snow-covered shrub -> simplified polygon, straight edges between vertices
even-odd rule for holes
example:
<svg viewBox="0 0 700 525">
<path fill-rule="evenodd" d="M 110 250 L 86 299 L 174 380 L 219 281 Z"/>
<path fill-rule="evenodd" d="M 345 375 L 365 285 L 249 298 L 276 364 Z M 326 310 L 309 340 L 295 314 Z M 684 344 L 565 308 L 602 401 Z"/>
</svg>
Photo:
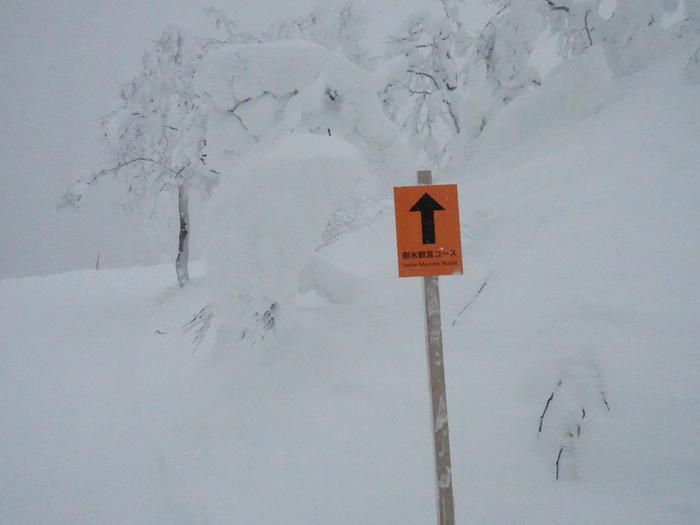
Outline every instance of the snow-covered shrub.
<svg viewBox="0 0 700 525">
<path fill-rule="evenodd" d="M 499 105 L 506 104 L 535 85 L 539 85 L 540 81 L 539 73 L 529 62 L 536 40 L 544 28 L 542 17 L 537 11 L 523 5 L 514 5 L 509 9 L 495 15 L 478 34 L 469 52 L 466 64 L 467 90 L 484 84 L 494 99 L 493 103 Z"/>
<path fill-rule="evenodd" d="M 367 177 L 365 160 L 355 147 L 340 138 L 324 135 L 294 133 L 271 141 L 243 158 L 223 180 L 212 201 L 208 225 L 207 274 L 215 297 L 214 306 L 220 322 L 235 328 L 242 335 L 255 330 L 255 311 L 261 315 L 273 305 L 282 304 L 297 291 L 301 270 L 320 243 L 332 213 L 353 191 L 353 184 L 358 178 Z"/>
</svg>

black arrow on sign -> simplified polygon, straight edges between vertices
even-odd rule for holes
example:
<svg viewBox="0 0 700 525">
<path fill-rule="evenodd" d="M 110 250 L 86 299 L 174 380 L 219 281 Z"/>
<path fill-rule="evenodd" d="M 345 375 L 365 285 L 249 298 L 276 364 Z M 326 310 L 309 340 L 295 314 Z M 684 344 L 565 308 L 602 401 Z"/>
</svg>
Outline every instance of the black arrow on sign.
<svg viewBox="0 0 700 525">
<path fill-rule="evenodd" d="M 445 209 L 426 192 L 413 206 L 409 211 L 421 213 L 422 239 L 422 244 L 435 244 L 435 234 L 434 211 L 442 211 Z"/>
</svg>

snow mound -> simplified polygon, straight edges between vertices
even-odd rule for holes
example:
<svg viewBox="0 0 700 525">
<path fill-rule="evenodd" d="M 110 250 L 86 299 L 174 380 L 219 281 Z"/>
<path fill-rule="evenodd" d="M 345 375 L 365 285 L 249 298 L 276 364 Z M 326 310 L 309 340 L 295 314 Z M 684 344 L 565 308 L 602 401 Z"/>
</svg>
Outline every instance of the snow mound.
<svg viewBox="0 0 700 525">
<path fill-rule="evenodd" d="M 320 256 L 312 258 L 304 268 L 299 278 L 299 292 L 303 294 L 313 291 L 332 303 L 339 304 L 352 303 L 361 281 L 361 277 L 348 271 Z"/>
<path fill-rule="evenodd" d="M 223 302 L 259 299 L 269 304 L 280 301 L 296 292 L 300 272 L 309 257 L 319 245 L 332 214 L 353 192 L 352 183 L 366 175 L 366 167 L 362 157 L 353 146 L 340 138 L 309 134 L 290 134 L 284 136 L 268 149 L 258 150 L 245 158 L 232 174 L 225 179 L 214 198 L 209 219 L 208 268 L 209 277 L 219 295 L 229 297 Z"/>
</svg>

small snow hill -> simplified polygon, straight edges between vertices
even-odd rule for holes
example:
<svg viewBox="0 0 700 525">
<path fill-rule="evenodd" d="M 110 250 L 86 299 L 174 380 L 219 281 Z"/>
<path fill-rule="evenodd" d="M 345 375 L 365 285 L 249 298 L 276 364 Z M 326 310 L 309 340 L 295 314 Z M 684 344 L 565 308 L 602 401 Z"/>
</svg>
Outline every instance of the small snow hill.
<svg viewBox="0 0 700 525">
<path fill-rule="evenodd" d="M 551 73 L 541 88 L 512 102 L 485 130 L 481 139 L 455 156 L 452 169 L 435 182 L 459 184 L 465 275 L 440 278 L 457 524 L 693 524 L 700 515 L 700 272 L 700 176 L 700 86 L 683 72 L 691 51 L 683 47 L 634 77 L 612 78 L 596 49 Z M 279 307 L 273 328 L 255 345 L 245 344 L 221 329 L 225 321 L 216 317 L 203 343 L 196 348 L 183 327 L 212 297 L 202 268 L 186 288 L 178 290 L 171 267 L 72 272 L 48 277 L 0 281 L 0 518 L 2 524 L 334 524 L 421 525 L 434 522 L 434 490 L 420 280 L 396 278 L 392 206 L 388 194 L 375 222 L 342 235 L 316 253 L 300 277 L 299 292 Z"/>
</svg>

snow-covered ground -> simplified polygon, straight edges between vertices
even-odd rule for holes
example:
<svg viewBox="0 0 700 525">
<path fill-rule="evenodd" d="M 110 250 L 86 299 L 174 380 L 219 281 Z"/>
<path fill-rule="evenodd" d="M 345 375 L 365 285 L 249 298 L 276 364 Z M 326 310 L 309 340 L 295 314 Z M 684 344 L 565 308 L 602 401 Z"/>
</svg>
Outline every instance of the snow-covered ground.
<svg viewBox="0 0 700 525">
<path fill-rule="evenodd" d="M 699 232 L 700 84 L 689 84 L 683 73 L 689 50 L 685 47 L 646 71 L 625 79 L 611 79 L 595 50 L 551 73 L 542 88 L 511 103 L 469 151 L 471 157 L 435 182 L 459 184 L 465 267 L 464 275 L 441 278 L 443 323 L 457 523 L 491 524 L 693 524 L 700 515 L 700 325 Z M 424 524 L 434 522 L 434 488 L 420 280 L 396 278 L 393 212 L 389 194 L 377 197 L 375 222 L 349 229 L 317 252 L 299 276 L 299 293 L 280 298 L 273 330 L 244 337 L 214 304 L 213 326 L 197 349 L 183 326 L 214 297 L 235 295 L 235 259 L 229 272 L 200 268 L 186 289 L 177 290 L 171 266 L 78 272 L 0 281 L 0 523 L 63 523 Z M 250 312 L 250 324 L 260 327 L 260 312 Z M 279 163 L 264 161 L 256 165 L 279 170 Z M 352 154 L 330 139 L 352 161 Z"/>
</svg>

